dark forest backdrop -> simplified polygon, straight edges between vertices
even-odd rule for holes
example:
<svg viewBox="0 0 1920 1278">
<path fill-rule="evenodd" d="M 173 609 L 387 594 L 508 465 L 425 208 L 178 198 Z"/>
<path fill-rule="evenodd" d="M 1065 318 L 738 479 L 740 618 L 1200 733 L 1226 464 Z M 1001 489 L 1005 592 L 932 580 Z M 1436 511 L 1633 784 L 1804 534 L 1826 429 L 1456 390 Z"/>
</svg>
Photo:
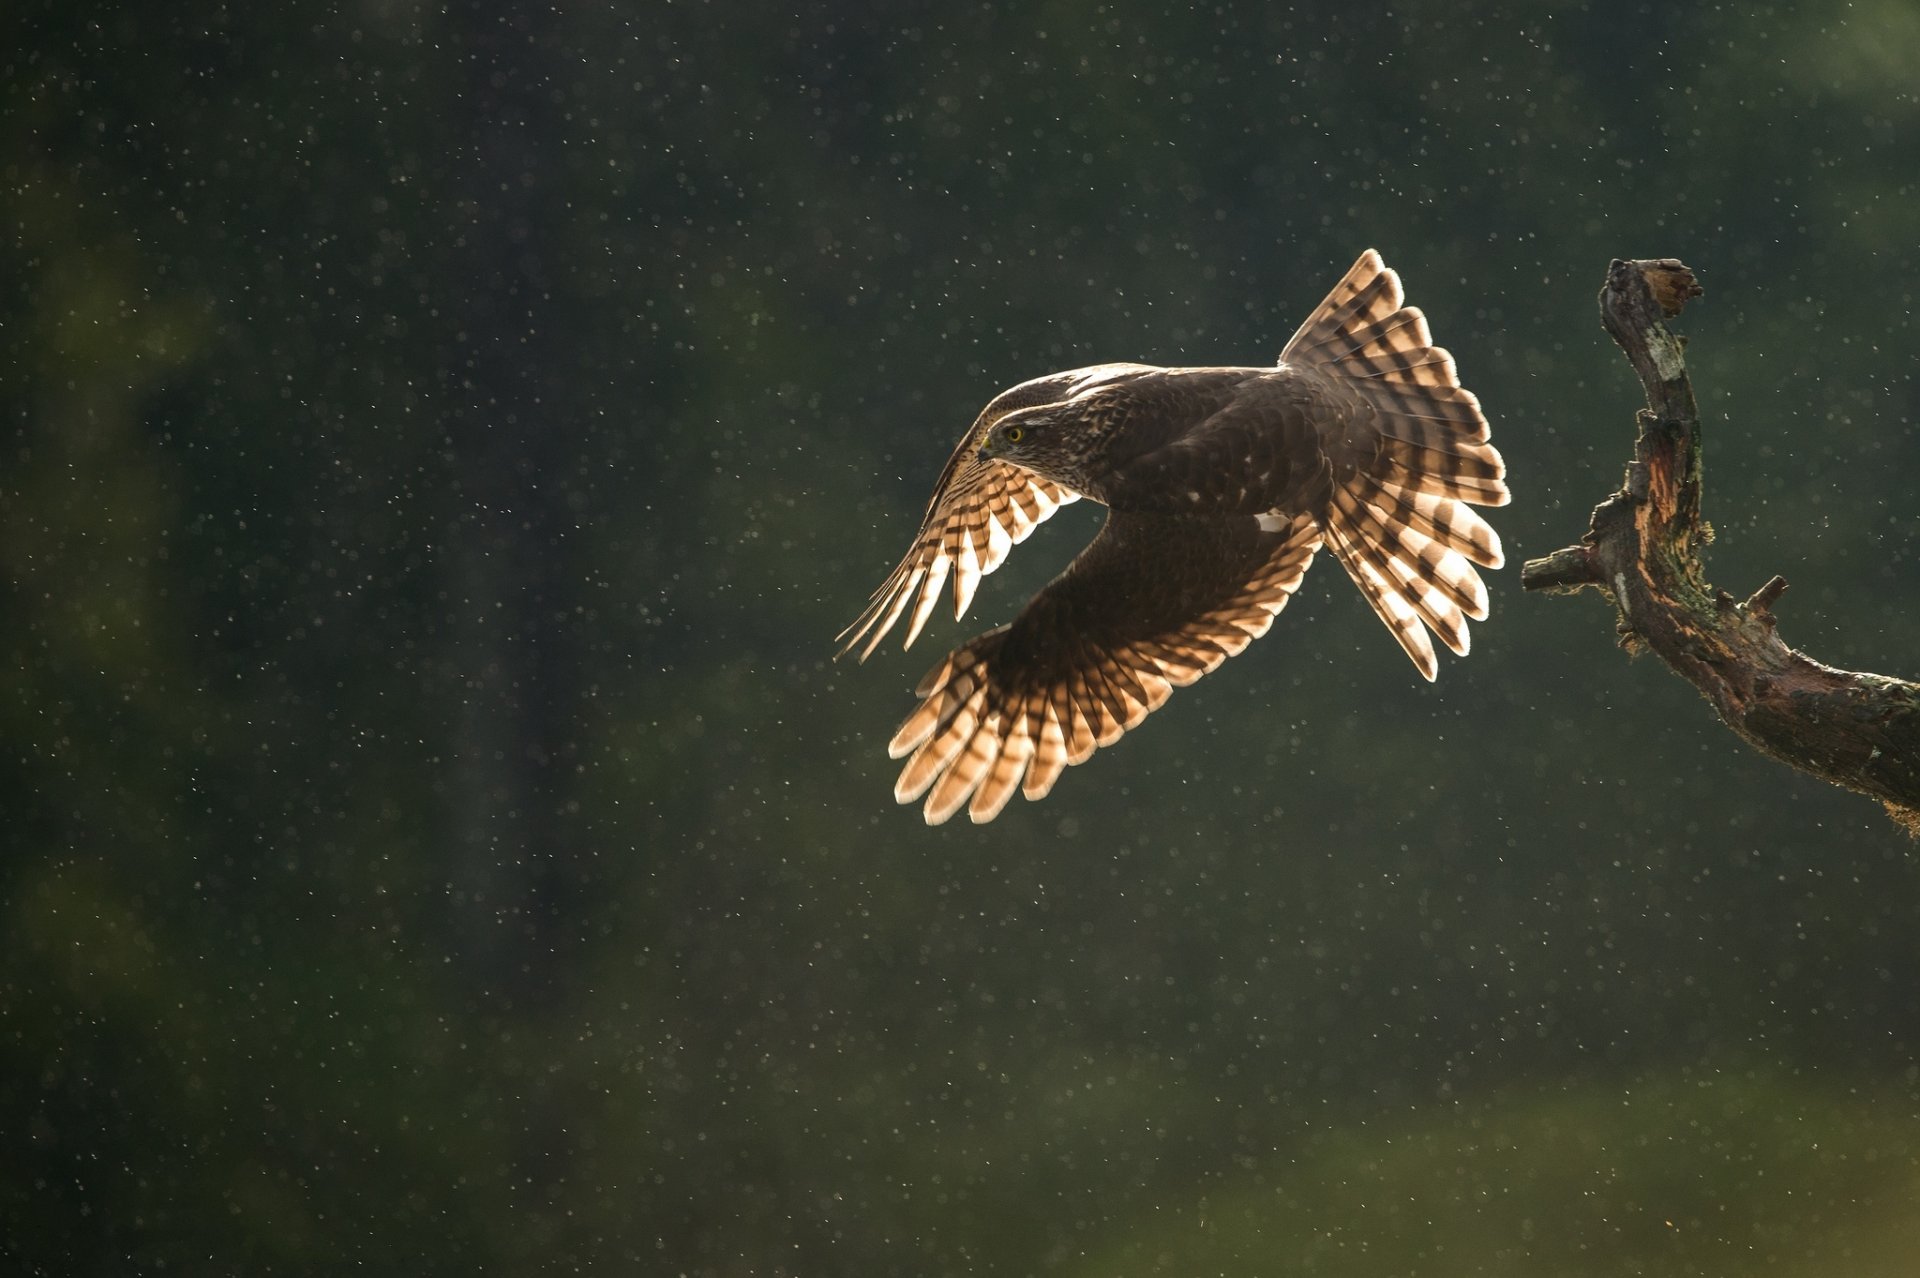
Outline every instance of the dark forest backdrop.
<svg viewBox="0 0 1920 1278">
<path fill-rule="evenodd" d="M 1321 565 L 1270 635 L 1034 805 L 932 831 L 891 801 L 885 741 L 943 647 L 1005 617 L 1087 539 L 1099 512 L 1064 511 L 984 586 L 973 617 L 858 668 L 830 664 L 831 639 L 902 550 L 950 443 L 1000 386 L 1091 361 L 1264 363 L 1362 247 L 1381 248 L 1487 405 L 1518 496 L 1497 519 L 1513 563 L 1573 538 L 1627 456 L 1639 387 L 1597 327 L 1592 300 L 1612 256 L 1683 256 L 1709 290 L 1683 321 L 1706 416 L 1715 582 L 1739 593 L 1784 573 L 1783 633 L 1830 662 L 1919 671 L 1920 11 L 1905 0 L 1774 6 L 940 4 L 181 4 L 24 6 L 0 51 L 0 584 L 1 706 L 0 1251 L 10 1272 L 77 1273 L 1243 1274 L 1912 1273 L 1920 1225 L 1920 868 L 1879 808 L 1747 753 L 1664 668 L 1617 652 L 1602 603 L 1524 597 L 1506 570 L 1473 654 L 1425 686 L 1340 573 Z"/>
</svg>

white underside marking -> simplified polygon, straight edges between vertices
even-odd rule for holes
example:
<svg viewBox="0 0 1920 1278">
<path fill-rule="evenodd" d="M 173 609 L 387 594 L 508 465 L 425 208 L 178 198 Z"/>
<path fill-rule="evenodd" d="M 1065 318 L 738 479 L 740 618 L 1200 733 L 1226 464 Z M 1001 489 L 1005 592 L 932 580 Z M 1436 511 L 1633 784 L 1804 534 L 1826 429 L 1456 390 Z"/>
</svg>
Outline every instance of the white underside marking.
<svg viewBox="0 0 1920 1278">
<path fill-rule="evenodd" d="M 1283 531 L 1290 526 L 1290 519 L 1286 516 L 1272 512 L 1256 515 L 1256 522 L 1261 530 L 1271 532 Z"/>
</svg>

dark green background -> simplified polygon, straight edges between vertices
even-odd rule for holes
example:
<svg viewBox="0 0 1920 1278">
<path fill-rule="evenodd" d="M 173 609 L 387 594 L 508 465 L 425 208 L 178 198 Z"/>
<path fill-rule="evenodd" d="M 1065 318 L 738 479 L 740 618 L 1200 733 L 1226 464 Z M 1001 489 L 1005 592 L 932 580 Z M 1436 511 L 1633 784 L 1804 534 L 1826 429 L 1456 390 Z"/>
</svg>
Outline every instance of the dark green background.
<svg viewBox="0 0 1920 1278">
<path fill-rule="evenodd" d="M 1592 300 L 1612 256 L 1683 256 L 1709 291 L 1684 319 L 1706 417 L 1715 583 L 1740 595 L 1784 573 L 1783 633 L 1829 662 L 1911 674 L 1918 668 L 1920 15 L 1907 0 L 1784 6 L 937 4 L 408 4 L 16 7 L 0 66 L 0 340 L 4 862 L 0 862 L 0 1259 L 9 1273 L 1274 1274 L 1912 1274 L 1920 1264 L 1920 888 L 1911 844 L 1874 807 L 1751 755 L 1659 664 L 1622 655 L 1601 600 L 1528 598 L 1504 570 L 1472 655 L 1427 687 L 1329 562 L 1263 640 L 1033 805 L 931 831 L 892 801 L 884 743 L 943 647 L 1006 617 L 1091 534 L 1097 510 L 1065 511 L 982 588 L 976 616 L 858 668 L 830 664 L 831 639 L 902 550 L 950 443 L 1002 385 L 1092 361 L 1264 363 L 1362 247 L 1381 248 L 1487 405 L 1517 498 L 1496 520 L 1514 562 L 1571 541 L 1628 456 L 1638 386 L 1598 328 Z"/>
</svg>

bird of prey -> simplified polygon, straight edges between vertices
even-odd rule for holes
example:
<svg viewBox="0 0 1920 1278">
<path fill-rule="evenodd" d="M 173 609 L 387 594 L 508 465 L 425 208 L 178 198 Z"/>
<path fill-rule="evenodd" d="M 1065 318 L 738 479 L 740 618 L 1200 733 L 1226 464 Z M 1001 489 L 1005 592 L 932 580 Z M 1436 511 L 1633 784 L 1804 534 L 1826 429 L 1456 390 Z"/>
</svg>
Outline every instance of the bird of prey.
<svg viewBox="0 0 1920 1278">
<path fill-rule="evenodd" d="M 1438 672 L 1429 630 L 1458 655 L 1468 653 L 1467 618 L 1485 619 L 1488 597 L 1474 566 L 1502 566 L 1500 539 L 1470 507 L 1506 504 L 1505 469 L 1475 395 L 1461 387 L 1451 354 L 1433 343 L 1422 311 L 1405 305 L 1398 275 L 1369 249 L 1285 345 L 1276 366 L 1167 368 L 1129 363 L 1096 365 L 1026 381 L 994 397 L 961 439 L 940 477 L 912 547 L 839 640 L 863 660 L 904 616 L 911 646 L 950 581 L 956 619 L 964 614 L 981 579 L 1058 507 L 1084 497 L 1108 506 L 1107 520 L 1093 542 L 1010 623 L 978 636 L 945 657 L 915 688 L 922 701 L 889 742 L 890 756 L 907 758 L 894 790 L 901 804 L 925 796 L 925 821 L 938 825 L 966 806 L 975 823 L 993 819 L 1019 788 L 1030 801 L 1048 794 L 1066 766 L 1082 762 L 1268 629 L 1323 544 L 1330 549 L 1426 680 Z"/>
</svg>

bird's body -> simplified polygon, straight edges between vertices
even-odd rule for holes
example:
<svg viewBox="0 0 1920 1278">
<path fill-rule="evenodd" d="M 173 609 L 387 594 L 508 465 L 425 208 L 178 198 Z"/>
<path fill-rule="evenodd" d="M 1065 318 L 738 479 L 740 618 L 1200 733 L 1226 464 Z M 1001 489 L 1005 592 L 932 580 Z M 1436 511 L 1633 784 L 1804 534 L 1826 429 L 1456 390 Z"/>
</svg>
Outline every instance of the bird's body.
<svg viewBox="0 0 1920 1278">
<path fill-rule="evenodd" d="M 1112 363 L 1036 378 L 997 395 L 961 440 L 937 486 L 914 547 L 841 638 L 864 658 L 912 605 L 907 642 L 918 635 L 951 578 L 956 616 L 964 612 L 980 579 L 1057 506 L 1084 496 L 1108 506 L 1109 518 L 1096 540 L 1012 622 L 960 647 L 920 682 L 921 705 L 893 738 L 891 753 L 910 756 L 895 791 L 903 803 L 927 793 L 927 821 L 942 822 L 965 804 L 976 821 L 992 819 L 1017 789 L 1040 798 L 1064 770 L 1137 723 L 1177 686 L 1192 682 L 1266 631 L 1323 543 L 1329 546 L 1427 679 L 1438 672 L 1427 630 L 1464 656 L 1467 617 L 1485 617 L 1486 594 L 1473 565 L 1500 566 L 1499 539 L 1465 504 L 1505 504 L 1504 470 L 1474 396 L 1459 386 L 1450 355 L 1431 344 L 1421 312 L 1402 306 L 1398 278 L 1369 250 L 1288 344 L 1277 367 L 1177 368 Z"/>
<path fill-rule="evenodd" d="M 1037 458 L 1030 469 L 1116 511 L 1170 514 L 1260 514 L 1277 509 L 1304 509 L 1323 485 L 1325 455 L 1349 449 L 1343 432 L 1364 410 L 1363 402 L 1309 369 L 1238 367 L 1165 368 L 1108 365 L 1068 401 L 1075 411 L 1076 429 L 1090 445 L 1074 463 L 1056 466 Z M 1314 423 L 1335 427 L 1329 438 Z"/>
</svg>

